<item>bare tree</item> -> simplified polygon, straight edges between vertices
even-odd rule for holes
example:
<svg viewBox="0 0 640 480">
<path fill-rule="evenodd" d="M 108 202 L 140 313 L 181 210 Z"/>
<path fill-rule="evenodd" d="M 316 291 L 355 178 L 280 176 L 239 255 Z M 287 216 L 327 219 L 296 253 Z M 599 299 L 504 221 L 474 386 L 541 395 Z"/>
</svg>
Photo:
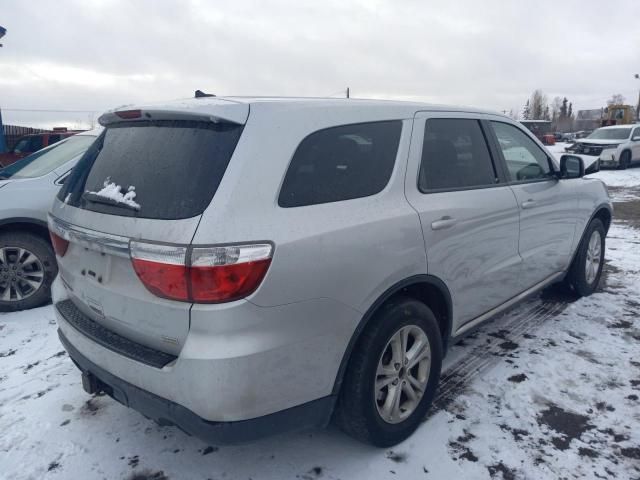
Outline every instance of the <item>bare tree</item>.
<svg viewBox="0 0 640 480">
<path fill-rule="evenodd" d="M 562 104 L 562 98 L 558 96 L 555 96 L 551 104 L 551 119 L 554 124 L 557 124 L 561 112 Z"/>
<path fill-rule="evenodd" d="M 546 119 L 545 114 L 547 111 L 548 105 L 548 101 L 547 97 L 541 90 L 537 89 L 532 94 L 530 100 L 530 116 L 532 120 Z"/>
<path fill-rule="evenodd" d="M 613 94 L 609 100 L 607 100 L 607 104 L 608 106 L 615 105 L 623 105 L 626 99 L 622 94 L 616 93 L 618 94 Z"/>
</svg>

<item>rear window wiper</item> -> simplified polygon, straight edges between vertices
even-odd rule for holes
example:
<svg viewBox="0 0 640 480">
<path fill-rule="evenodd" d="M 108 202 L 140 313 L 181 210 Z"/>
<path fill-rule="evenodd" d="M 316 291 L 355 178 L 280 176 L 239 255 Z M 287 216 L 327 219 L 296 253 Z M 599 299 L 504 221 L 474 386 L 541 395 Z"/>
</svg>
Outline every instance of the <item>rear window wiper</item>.
<svg viewBox="0 0 640 480">
<path fill-rule="evenodd" d="M 132 205 L 114 200 L 110 198 L 102 196 L 92 192 L 86 192 L 82 194 L 82 199 L 89 202 L 102 204 L 134 211 L 139 211 L 139 208 L 137 208 Z"/>
</svg>

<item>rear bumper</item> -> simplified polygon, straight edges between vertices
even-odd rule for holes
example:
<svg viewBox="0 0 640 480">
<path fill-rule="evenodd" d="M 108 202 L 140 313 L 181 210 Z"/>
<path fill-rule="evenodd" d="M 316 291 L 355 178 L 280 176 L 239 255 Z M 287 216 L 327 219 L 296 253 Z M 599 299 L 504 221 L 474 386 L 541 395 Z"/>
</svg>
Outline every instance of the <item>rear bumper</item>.
<svg viewBox="0 0 640 480">
<path fill-rule="evenodd" d="M 97 390 L 105 392 L 120 403 L 137 411 L 163 426 L 176 426 L 187 433 L 214 444 L 229 444 L 245 442 L 287 431 L 326 426 L 330 419 L 335 403 L 335 396 L 329 396 L 278 412 L 249 420 L 222 422 L 207 421 L 183 406 L 163 398 L 129 383 L 108 372 L 92 362 L 78 351 L 69 341 L 61 330 L 57 330 L 59 337 L 70 357 L 85 376 L 89 375 Z"/>
</svg>

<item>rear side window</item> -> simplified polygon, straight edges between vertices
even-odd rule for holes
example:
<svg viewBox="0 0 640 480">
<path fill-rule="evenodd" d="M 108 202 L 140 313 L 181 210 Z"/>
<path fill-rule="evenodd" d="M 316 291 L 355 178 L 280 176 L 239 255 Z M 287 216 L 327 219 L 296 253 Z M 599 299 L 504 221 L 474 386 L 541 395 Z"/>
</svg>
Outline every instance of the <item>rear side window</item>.
<svg viewBox="0 0 640 480">
<path fill-rule="evenodd" d="M 444 190 L 464 189 L 494 185 L 497 181 L 497 177 L 483 132 L 478 121 L 470 119 L 430 119 L 426 121 L 423 145 L 421 166 L 418 184 L 420 191 L 424 192 Z"/>
<path fill-rule="evenodd" d="M 312 133 L 303 140 L 295 152 L 283 182 L 278 202 L 281 207 L 294 207 L 333 202 L 370 196 L 380 192 L 388 183 L 395 163 L 402 127 L 402 120 L 388 121 L 354 124 L 329 128 Z"/>
<path fill-rule="evenodd" d="M 59 194 L 58 198 L 80 208 L 108 214 L 154 219 L 178 219 L 192 217 L 201 214 L 211 201 L 222 179 L 242 131 L 242 126 L 237 124 L 187 121 L 151 121 L 147 122 L 125 122 L 109 127 L 85 154 Z"/>
</svg>

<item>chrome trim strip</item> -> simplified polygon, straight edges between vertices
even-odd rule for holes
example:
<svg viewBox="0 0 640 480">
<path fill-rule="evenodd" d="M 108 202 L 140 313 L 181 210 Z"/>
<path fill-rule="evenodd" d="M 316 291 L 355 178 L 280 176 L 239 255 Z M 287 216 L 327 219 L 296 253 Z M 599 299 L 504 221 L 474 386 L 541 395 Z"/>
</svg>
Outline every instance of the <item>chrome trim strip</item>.
<svg viewBox="0 0 640 480">
<path fill-rule="evenodd" d="M 129 246 L 130 238 L 96 231 L 73 225 L 50 214 L 49 213 L 48 218 L 49 229 L 56 234 L 65 239 L 71 242 L 79 244 L 89 249 L 103 253 L 126 258 L 130 258 L 130 251 Z"/>
<path fill-rule="evenodd" d="M 564 272 L 559 272 L 554 274 L 502 304 L 472 320 L 468 321 L 457 329 L 453 336 L 456 337 L 466 332 L 486 320 L 508 309 L 527 297 L 539 290 L 552 283 L 556 280 L 564 275 Z"/>
</svg>

